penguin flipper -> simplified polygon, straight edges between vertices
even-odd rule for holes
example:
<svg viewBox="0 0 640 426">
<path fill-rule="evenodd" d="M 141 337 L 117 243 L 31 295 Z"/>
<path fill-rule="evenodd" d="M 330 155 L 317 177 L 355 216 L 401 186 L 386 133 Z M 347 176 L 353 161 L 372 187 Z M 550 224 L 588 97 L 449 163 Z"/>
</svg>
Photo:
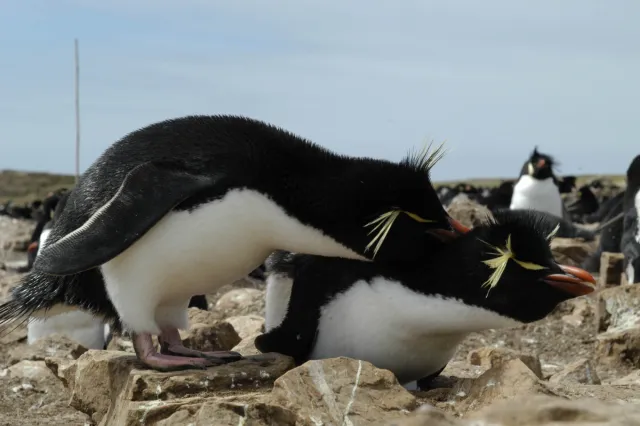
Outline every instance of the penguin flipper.
<svg viewBox="0 0 640 426">
<path fill-rule="evenodd" d="M 34 270 L 51 275 L 67 275 L 77 273 L 100 266 L 124 251 L 135 242 L 177 205 L 205 189 L 209 193 L 220 181 L 222 174 L 206 176 L 190 174 L 182 168 L 176 170 L 173 163 L 146 162 L 136 167 L 127 174 L 115 195 L 101 207 L 80 227 L 45 248 L 36 259 L 33 266 Z"/>
</svg>

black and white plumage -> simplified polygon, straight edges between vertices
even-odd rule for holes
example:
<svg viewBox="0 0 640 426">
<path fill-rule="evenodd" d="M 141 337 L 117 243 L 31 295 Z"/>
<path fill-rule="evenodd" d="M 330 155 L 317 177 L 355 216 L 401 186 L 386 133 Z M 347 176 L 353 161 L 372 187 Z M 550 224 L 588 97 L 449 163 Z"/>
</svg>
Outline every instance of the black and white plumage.
<svg viewBox="0 0 640 426">
<path fill-rule="evenodd" d="M 631 284 L 640 281 L 640 154 L 633 159 L 627 171 L 627 186 L 625 191 L 623 204 L 624 220 L 623 230 L 621 240 L 621 250 L 624 255 L 624 259 L 623 266 L 627 281 Z"/>
<path fill-rule="evenodd" d="M 553 171 L 555 161 L 550 155 L 539 153 L 536 147 L 521 169 L 520 176 L 514 187 L 510 207 L 512 209 L 532 209 L 549 213 L 559 217 L 566 217 L 565 208 L 556 182 L 556 178 Z"/>
<path fill-rule="evenodd" d="M 255 338 L 256 347 L 263 352 L 279 352 L 293 357 L 299 365 L 307 360 L 343 356 L 369 361 L 378 367 L 392 370 L 402 384 L 438 374 L 453 356 L 457 346 L 469 333 L 494 328 L 506 327 L 538 320 L 550 313 L 559 302 L 593 291 L 595 282 L 592 276 L 580 269 L 556 264 L 548 244 L 558 224 L 539 212 L 506 210 L 495 213 L 495 223 L 476 227 L 465 235 L 451 242 L 438 253 L 423 260 L 400 265 L 276 252 L 267 261 L 267 296 L 265 333 Z M 500 274 L 494 275 L 499 268 L 504 268 Z"/>
<path fill-rule="evenodd" d="M 160 122 L 132 132 L 112 145 L 87 169 L 68 198 L 67 205 L 52 228 L 47 247 L 37 258 L 31 272 L 13 292 L 14 299 L 0 307 L 0 325 L 21 318 L 81 306 L 103 317 L 118 318 L 131 334 L 138 357 L 150 367 L 165 370 L 207 366 L 241 358 L 237 353 L 204 353 L 184 348 L 177 330 L 188 327 L 187 307 L 193 294 L 204 294 L 243 277 L 259 266 L 272 251 L 279 249 L 312 254 L 381 261 L 402 261 L 427 257 L 446 240 L 467 229 L 446 214 L 430 182 L 429 173 L 434 157 L 419 152 L 398 163 L 375 159 L 340 156 L 284 130 L 256 120 L 232 116 L 194 116 Z M 101 274 L 105 285 L 75 285 L 76 277 L 82 274 Z M 156 352 L 150 336 L 159 335 L 162 351 Z M 382 237 L 372 244 L 372 228 Z"/>
</svg>

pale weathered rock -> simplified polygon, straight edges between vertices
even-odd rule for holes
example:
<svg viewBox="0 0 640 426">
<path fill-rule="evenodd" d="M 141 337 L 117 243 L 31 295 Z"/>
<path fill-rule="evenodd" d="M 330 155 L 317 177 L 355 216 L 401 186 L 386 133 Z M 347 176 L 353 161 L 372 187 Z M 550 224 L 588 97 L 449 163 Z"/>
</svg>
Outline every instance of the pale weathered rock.
<svg viewBox="0 0 640 426">
<path fill-rule="evenodd" d="M 551 249 L 555 259 L 558 263 L 574 266 L 579 266 L 593 251 L 593 244 L 589 242 L 586 242 L 581 239 L 565 238 L 555 238 L 550 242 Z"/>
<path fill-rule="evenodd" d="M 44 361 L 34 361 L 26 360 L 15 364 L 0 373 L 0 424 L 14 426 L 67 425 L 84 424 L 88 419 L 86 415 L 75 410 L 68 406 L 69 394 L 61 383 L 47 367 Z"/>
<path fill-rule="evenodd" d="M 285 374 L 275 381 L 272 397 L 273 403 L 297 412 L 301 424 L 316 425 L 341 425 L 345 424 L 364 425 L 405 416 L 417 407 L 416 399 L 399 384 L 395 376 L 389 371 L 376 368 L 369 362 L 340 357 L 336 358 L 309 361 Z"/>
<path fill-rule="evenodd" d="M 466 198 L 456 198 L 451 202 L 447 208 L 447 212 L 454 218 L 467 227 L 474 227 L 487 223 L 487 219 L 493 216 L 488 208 Z"/>
<path fill-rule="evenodd" d="M 231 324 L 238 335 L 242 339 L 244 339 L 255 334 L 264 332 L 264 327 L 265 321 L 264 317 L 256 315 L 245 315 L 241 316 L 235 316 L 227 318 L 225 321 Z"/>
<path fill-rule="evenodd" d="M 601 384 L 601 381 L 592 362 L 588 359 L 581 359 L 568 365 L 561 371 L 548 378 L 551 383 L 571 383 L 594 384 Z"/>
<path fill-rule="evenodd" d="M 180 332 L 181 337 L 185 346 L 194 349 L 204 351 L 222 351 L 229 350 L 239 343 L 241 339 L 231 324 L 225 321 L 219 321 L 213 324 L 200 324 L 202 323 L 190 324 L 189 330 Z"/>
<path fill-rule="evenodd" d="M 53 357 L 64 358 L 72 360 L 76 359 L 88 349 L 64 335 L 51 335 L 41 339 L 37 340 L 32 345 L 20 346 L 11 351 L 9 355 L 9 363 L 14 364 L 22 360 L 44 361 L 48 357 Z"/>
<path fill-rule="evenodd" d="M 81 356 L 75 363 L 75 368 L 68 368 L 67 381 L 72 391 L 71 406 L 91 416 L 95 423 L 108 425 L 137 424 L 170 418 L 176 411 L 185 410 L 192 414 L 199 410 L 202 404 L 212 398 L 227 397 L 239 394 L 264 394 L 271 386 L 275 379 L 294 366 L 292 358 L 277 354 L 267 354 L 203 370 L 189 370 L 165 373 L 143 368 L 135 357 L 125 352 L 101 351 L 90 350 Z M 243 396 L 245 404 L 251 396 Z M 69 378 L 70 373 L 75 377 Z"/>
<path fill-rule="evenodd" d="M 492 368 L 511 360 L 518 359 L 524 363 L 538 378 L 543 378 L 541 364 L 539 358 L 533 355 L 523 353 L 506 348 L 502 348 L 484 347 L 470 352 L 468 356 L 468 360 L 470 364 L 480 366 L 486 369 Z"/>
<path fill-rule="evenodd" d="M 240 288 L 229 291 L 220 297 L 215 306 L 215 310 L 220 312 L 224 318 L 235 316 L 250 315 L 255 315 L 264 316 L 265 300 L 265 295 L 264 291 L 253 288 Z"/>
<path fill-rule="evenodd" d="M 557 425 L 586 426 L 609 426 L 635 425 L 640 424 L 640 406 L 632 404 L 605 403 L 595 399 L 585 399 L 573 401 L 555 397 L 537 395 L 535 396 L 520 396 L 509 401 L 504 401 L 470 415 L 464 425 L 472 425 L 529 426 L 553 426 Z"/>
<path fill-rule="evenodd" d="M 621 285 L 621 280 L 623 269 L 624 255 L 621 253 L 603 252 L 601 256 L 600 267 L 600 278 L 598 282 L 599 289 L 603 289 L 609 287 Z"/>
<path fill-rule="evenodd" d="M 255 346 L 255 338 L 263 333 L 259 332 L 245 338 L 234 347 L 231 350 L 239 353 L 244 356 L 248 356 L 262 354 Z"/>
<path fill-rule="evenodd" d="M 558 306 L 557 310 L 563 308 L 568 310 L 568 313 L 561 315 L 561 320 L 570 325 L 576 327 L 581 326 L 586 322 L 592 320 L 595 314 L 594 302 L 592 298 L 584 297 L 576 297 L 578 298 L 569 299 Z"/>
<path fill-rule="evenodd" d="M 638 387 L 640 393 L 640 369 L 634 371 L 626 376 L 613 381 L 611 384 L 614 385 L 620 385 L 625 386 L 629 385 Z"/>
<path fill-rule="evenodd" d="M 597 302 L 598 309 L 597 316 L 598 332 L 611 332 L 620 331 L 632 328 L 640 328 L 640 286 L 630 285 L 628 286 L 620 286 L 604 290 L 597 293 Z"/>
<path fill-rule="evenodd" d="M 595 358 L 599 364 L 611 365 L 623 368 L 640 368 L 640 327 L 618 331 L 614 331 L 601 334 L 597 336 Z"/>
<path fill-rule="evenodd" d="M 519 359 L 512 359 L 493 367 L 476 379 L 464 379 L 457 383 L 449 392 L 449 404 L 454 404 L 456 411 L 462 414 L 480 409 L 497 401 L 513 398 L 518 395 L 527 394 L 539 394 L 554 395 L 536 375 L 532 370 Z"/>
</svg>

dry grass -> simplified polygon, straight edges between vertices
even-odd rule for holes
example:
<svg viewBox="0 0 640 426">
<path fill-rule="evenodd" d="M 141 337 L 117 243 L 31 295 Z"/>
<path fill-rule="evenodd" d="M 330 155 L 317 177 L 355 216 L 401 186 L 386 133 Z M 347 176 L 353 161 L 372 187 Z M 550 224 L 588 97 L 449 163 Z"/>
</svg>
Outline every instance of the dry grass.
<svg viewBox="0 0 640 426">
<path fill-rule="evenodd" d="M 0 204 L 8 200 L 13 200 L 16 204 L 43 198 L 49 192 L 65 187 L 69 188 L 73 187 L 75 181 L 73 176 L 34 172 L 28 172 L 8 170 L 0 171 Z"/>
<path fill-rule="evenodd" d="M 74 184 L 74 176 L 68 175 L 61 175 L 46 173 L 5 170 L 0 172 L 0 204 L 10 199 L 17 203 L 21 203 L 43 198 L 48 192 L 56 190 L 63 187 L 71 188 Z M 434 182 L 435 186 L 456 184 L 463 181 L 478 186 L 496 186 L 502 181 L 508 178 L 481 178 L 477 179 L 470 179 L 455 181 L 444 181 Z M 625 177 L 622 175 L 584 175 L 578 177 L 578 185 L 585 183 L 597 178 L 609 179 L 618 184 L 624 185 Z"/>
<path fill-rule="evenodd" d="M 440 181 L 434 182 L 434 186 L 449 185 L 454 185 L 460 182 L 463 182 L 471 184 L 475 186 L 492 187 L 499 185 L 503 180 L 515 180 L 517 177 L 512 177 L 508 178 L 478 178 L 476 179 L 472 178 L 463 180 L 449 181 Z M 625 175 L 576 175 L 577 186 L 580 186 L 595 179 L 599 179 L 610 180 L 614 183 L 621 186 L 625 186 Z"/>
</svg>

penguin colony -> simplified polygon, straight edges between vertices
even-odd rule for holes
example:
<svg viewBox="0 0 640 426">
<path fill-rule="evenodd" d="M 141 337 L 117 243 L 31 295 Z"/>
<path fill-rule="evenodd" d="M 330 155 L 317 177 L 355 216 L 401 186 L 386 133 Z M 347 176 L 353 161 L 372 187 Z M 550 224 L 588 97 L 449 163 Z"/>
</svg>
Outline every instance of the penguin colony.
<svg viewBox="0 0 640 426">
<path fill-rule="evenodd" d="M 449 216 L 444 207 L 459 192 L 473 192 L 468 188 L 437 192 L 430 182 L 429 171 L 442 155 L 441 148 L 410 153 L 400 162 L 337 155 L 283 129 L 250 118 L 231 116 L 192 116 L 156 123 L 133 132 L 113 144 L 87 170 L 50 227 L 29 272 L 14 290 L 12 300 L 0 306 L 0 329 L 5 331 L 9 324 L 31 318 L 46 320 L 80 310 L 130 334 L 138 359 L 151 368 L 164 371 L 213 366 L 242 358 L 235 352 L 201 352 L 184 347 L 177 331 L 188 327 L 186 311 L 192 296 L 209 292 L 250 274 L 260 276 L 264 267 L 267 281 L 266 333 L 255 340 L 257 349 L 290 354 L 297 361 L 337 356 L 352 356 L 392 370 L 403 384 L 437 375 L 446 365 L 461 340 L 470 332 L 535 321 L 547 315 L 560 301 L 592 292 L 594 280 L 585 270 L 555 263 L 548 244 L 555 235 L 578 235 L 585 230 L 573 226 L 572 214 L 589 215 L 597 208 L 585 201 L 565 209 L 560 193 L 573 190 L 571 179 L 559 180 L 553 175 L 554 158 L 534 150 L 515 184 L 505 183 L 494 194 L 486 191 L 480 195 L 489 200 L 495 216 L 471 231 Z M 159 350 L 152 344 L 151 335 L 158 335 Z M 637 200 L 634 208 L 637 231 Z"/>
</svg>

